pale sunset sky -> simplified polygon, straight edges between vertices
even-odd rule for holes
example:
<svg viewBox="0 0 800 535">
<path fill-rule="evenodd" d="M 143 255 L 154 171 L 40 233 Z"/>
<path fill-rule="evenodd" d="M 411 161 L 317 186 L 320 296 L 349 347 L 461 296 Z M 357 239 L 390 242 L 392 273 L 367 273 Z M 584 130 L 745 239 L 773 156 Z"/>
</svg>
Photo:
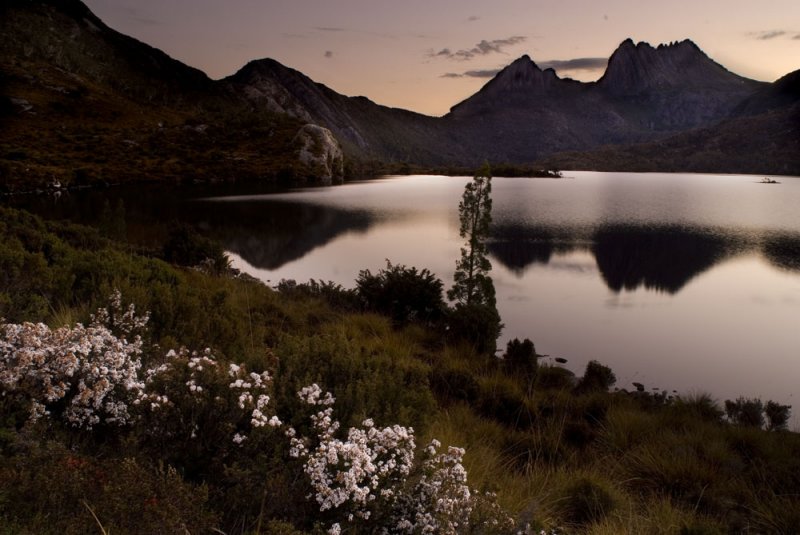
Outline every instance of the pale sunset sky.
<svg viewBox="0 0 800 535">
<path fill-rule="evenodd" d="M 587 81 L 599 79 L 609 56 L 626 37 L 656 45 L 690 38 L 713 59 L 737 74 L 769 82 L 800 68 L 800 0 L 660 0 L 616 0 L 602 1 L 574 0 L 246 0 L 84 0 L 107 25 L 158 48 L 214 78 L 228 77 L 252 59 L 272 58 L 347 96 L 363 95 L 378 103 L 433 115 L 444 115 L 449 108 L 478 90 L 494 72 L 526 53 L 541 67 L 553 66 L 560 76 Z"/>
</svg>

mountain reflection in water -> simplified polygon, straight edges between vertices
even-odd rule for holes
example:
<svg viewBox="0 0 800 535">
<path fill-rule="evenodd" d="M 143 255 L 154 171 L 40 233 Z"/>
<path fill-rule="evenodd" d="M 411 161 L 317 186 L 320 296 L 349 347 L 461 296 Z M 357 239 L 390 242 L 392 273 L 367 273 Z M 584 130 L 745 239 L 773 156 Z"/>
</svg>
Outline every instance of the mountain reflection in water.
<svg viewBox="0 0 800 535">
<path fill-rule="evenodd" d="M 609 289 L 617 293 L 641 288 L 674 294 L 678 292 L 693 278 L 728 258 L 747 252 L 760 252 L 771 264 L 783 269 L 800 271 L 800 234 L 783 233 L 759 237 L 749 233 L 723 232 L 713 229 L 674 226 L 632 225 L 604 225 L 589 233 L 561 228 L 554 229 L 510 225 L 495 228 L 489 247 L 492 257 L 520 277 L 529 266 L 535 264 L 549 265 L 554 256 L 567 254 L 574 251 L 589 251 L 593 256 L 603 280 Z"/>
<path fill-rule="evenodd" d="M 800 178 L 785 177 L 780 186 L 764 187 L 748 176 L 675 175 L 573 172 L 574 180 L 495 179 L 493 185 L 493 228 L 489 248 L 500 314 L 505 325 L 499 345 L 513 338 L 531 337 L 540 352 L 569 359 L 568 367 L 578 374 L 591 358 L 612 366 L 622 388 L 634 381 L 664 388 L 708 390 L 723 400 L 740 395 L 764 397 L 792 405 L 797 395 L 800 300 Z M 463 240 L 459 235 L 458 204 L 468 177 L 394 177 L 331 188 L 271 191 L 210 187 L 199 189 L 112 188 L 102 191 L 63 194 L 59 200 L 45 197 L 9 200 L 48 218 L 64 218 L 96 226 L 111 237 L 126 237 L 142 250 L 156 254 L 176 225 L 188 226 L 220 242 L 231 254 L 235 267 L 272 285 L 283 278 L 330 280 L 351 288 L 360 270 L 382 268 L 386 261 L 429 269 L 449 286 Z"/>
</svg>

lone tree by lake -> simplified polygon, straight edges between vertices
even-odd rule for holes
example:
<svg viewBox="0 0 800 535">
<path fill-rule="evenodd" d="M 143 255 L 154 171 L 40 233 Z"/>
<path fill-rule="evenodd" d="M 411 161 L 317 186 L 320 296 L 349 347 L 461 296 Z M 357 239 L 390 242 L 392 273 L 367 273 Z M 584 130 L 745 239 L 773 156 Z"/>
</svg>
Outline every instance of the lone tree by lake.
<svg viewBox="0 0 800 535">
<path fill-rule="evenodd" d="M 466 240 L 465 246 L 461 248 L 461 257 L 456 263 L 453 287 L 446 293 L 449 299 L 456 302 L 452 318 L 451 325 L 471 339 L 481 351 L 494 352 L 496 340 L 502 328 L 497 310 L 494 284 L 489 274 L 491 264 L 487 256 L 488 252 L 487 246 L 492 218 L 491 172 L 487 162 L 478 171 L 471 182 L 467 183 L 459 206 L 460 228 L 460 236 Z"/>
</svg>

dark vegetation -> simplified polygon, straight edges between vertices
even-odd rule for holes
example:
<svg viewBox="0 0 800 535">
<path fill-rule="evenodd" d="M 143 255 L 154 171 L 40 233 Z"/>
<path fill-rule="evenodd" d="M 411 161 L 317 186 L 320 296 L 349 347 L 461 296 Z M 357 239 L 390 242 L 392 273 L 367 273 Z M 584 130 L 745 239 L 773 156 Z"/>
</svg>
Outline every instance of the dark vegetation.
<svg viewBox="0 0 800 535">
<path fill-rule="evenodd" d="M 104 237 L 99 231 L 66 223 L 48 223 L 23 212 L 0 207 L 0 314 L 7 322 L 44 321 L 54 326 L 85 321 L 114 288 L 151 316 L 145 363 L 155 363 L 169 347 L 212 348 L 222 361 L 242 362 L 254 370 L 270 369 L 274 376 L 274 402 L 280 418 L 291 419 L 298 409 L 295 390 L 316 381 L 337 396 L 336 416 L 344 426 L 356 424 L 368 414 L 381 425 L 412 424 L 420 435 L 467 448 L 466 466 L 473 487 L 498 492 L 499 502 L 520 524 L 578 533 L 740 533 L 796 533 L 800 527 L 800 438 L 785 430 L 790 408 L 772 402 L 744 399 L 725 402 L 724 412 L 708 395 L 670 397 L 645 391 L 613 390 L 614 372 L 596 362 L 590 363 L 580 378 L 558 365 L 544 362 L 530 340 L 509 342 L 502 359 L 476 351 L 473 343 L 449 330 L 440 281 L 431 273 L 393 264 L 376 274 L 363 273 L 355 291 L 328 282 L 282 283 L 277 291 L 227 271 L 181 267 L 164 261 L 165 256 L 187 263 L 208 244 L 178 230 L 171 249 L 131 252 L 130 246 Z M 0 398 L 0 522 L 8 533 L 93 533 L 103 528 L 111 533 L 205 533 L 217 528 L 225 533 L 314 533 L 316 523 L 330 518 L 304 497 L 309 491 L 299 463 L 287 459 L 284 442 L 269 433 L 238 448 L 226 436 L 224 405 L 209 405 L 186 422 L 166 415 L 119 430 L 99 427 L 91 432 L 44 420 L 29 426 L 8 397 Z M 223 392 L 229 378 L 209 379 Z M 185 377 L 175 376 L 175 388 L 182 387 Z"/>
</svg>

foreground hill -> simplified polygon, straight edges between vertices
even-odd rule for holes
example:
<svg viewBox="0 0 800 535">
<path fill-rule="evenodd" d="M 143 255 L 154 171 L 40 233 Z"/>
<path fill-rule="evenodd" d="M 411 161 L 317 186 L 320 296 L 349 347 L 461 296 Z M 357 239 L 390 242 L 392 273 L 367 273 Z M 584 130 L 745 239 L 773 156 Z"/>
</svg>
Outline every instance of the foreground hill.
<svg viewBox="0 0 800 535">
<path fill-rule="evenodd" d="M 559 78 L 552 69 L 541 70 L 527 55 L 515 60 L 472 97 L 454 106 L 445 117 L 432 117 L 379 105 L 366 98 L 344 96 L 298 72 L 269 59 L 253 61 L 228 78 L 217 81 L 147 45 L 110 29 L 78 0 L 8 0 L 0 8 L 0 191 L 23 191 L 59 184 L 75 186 L 141 180 L 191 181 L 336 179 L 349 175 L 426 166 L 474 166 L 484 161 L 617 170 L 697 170 L 722 172 L 797 173 L 797 72 L 771 84 L 741 78 L 713 61 L 690 41 L 656 46 L 625 40 L 611 57 L 605 75 L 597 82 L 585 83 Z"/>
<path fill-rule="evenodd" d="M 580 377 L 538 355 L 531 341 L 510 343 L 504 359 L 478 353 L 452 322 L 453 310 L 443 304 L 442 288 L 422 272 L 406 270 L 355 291 L 331 285 L 282 283 L 279 291 L 206 262 L 190 268 L 192 238 L 176 228 L 169 242 L 182 248 L 140 249 L 108 238 L 114 231 L 44 220 L 0 206 L 0 410 L 0 522 L 7 533 L 217 533 L 318 534 L 338 523 L 344 532 L 507 534 L 512 533 L 796 533 L 800 530 L 800 435 L 785 429 L 788 407 L 740 398 L 721 407 L 707 395 L 673 396 L 635 384 L 615 384 L 614 372 L 593 361 Z M 438 463 L 423 464 L 433 438 L 442 442 Z M 418 522 L 401 531 L 398 519 Z M 333 398 L 313 397 L 314 392 L 329 391 Z M 112 314 L 89 315 L 103 306 Z M 420 522 L 430 522 L 434 529 L 420 530 Z M 359 502 L 364 492 L 377 498 Z M 313 456 L 302 456 L 301 443 Z M 115 288 L 122 294 L 108 302 Z"/>
</svg>

